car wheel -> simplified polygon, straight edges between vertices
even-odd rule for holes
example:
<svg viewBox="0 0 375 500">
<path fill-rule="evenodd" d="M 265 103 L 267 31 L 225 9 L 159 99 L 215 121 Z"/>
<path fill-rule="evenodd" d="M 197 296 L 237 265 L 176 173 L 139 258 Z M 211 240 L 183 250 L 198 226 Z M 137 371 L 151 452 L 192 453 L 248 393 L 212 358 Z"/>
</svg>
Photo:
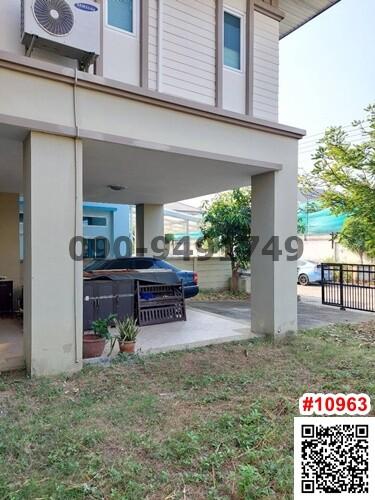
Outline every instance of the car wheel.
<svg viewBox="0 0 375 500">
<path fill-rule="evenodd" d="M 303 286 L 305 286 L 309 285 L 309 277 L 305 274 L 300 274 L 298 278 L 298 283 Z"/>
</svg>

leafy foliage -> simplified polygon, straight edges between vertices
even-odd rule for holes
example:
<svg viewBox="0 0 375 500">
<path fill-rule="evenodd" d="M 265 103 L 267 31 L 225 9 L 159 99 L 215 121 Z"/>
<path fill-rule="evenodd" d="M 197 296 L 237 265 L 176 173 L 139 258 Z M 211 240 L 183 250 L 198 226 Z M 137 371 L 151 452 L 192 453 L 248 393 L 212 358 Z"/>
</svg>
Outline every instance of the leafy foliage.
<svg viewBox="0 0 375 500">
<path fill-rule="evenodd" d="M 297 230 L 298 234 L 305 234 L 307 229 L 306 224 L 305 215 L 305 211 L 301 208 L 299 208 L 297 214 Z"/>
<path fill-rule="evenodd" d="M 345 213 L 349 214 L 349 220 L 341 241 L 346 245 L 350 244 L 352 248 L 364 246 L 369 256 L 375 256 L 375 104 L 366 108 L 367 120 L 352 123 L 362 133 L 363 141 L 359 144 L 351 144 L 348 134 L 343 127 L 332 127 L 328 129 L 321 141 L 314 157 L 315 163 L 312 173 L 305 177 L 303 182 L 305 191 L 315 192 L 319 195 L 323 206 L 331 209 L 334 214 L 339 215 Z M 353 247 L 353 236 L 356 236 L 357 242 Z"/>
<path fill-rule="evenodd" d="M 245 188 L 219 194 L 213 201 L 205 203 L 203 207 L 203 219 L 201 228 L 203 235 L 203 240 L 212 247 L 221 249 L 225 251 L 225 255 L 230 259 L 232 267 L 232 271 L 236 272 L 240 268 L 247 268 L 249 264 L 251 252 L 251 193 L 249 189 Z"/>
<path fill-rule="evenodd" d="M 109 331 L 109 328 L 114 321 L 116 317 L 117 316 L 113 314 L 111 315 L 110 315 L 106 318 L 97 320 L 92 322 L 92 328 L 95 334 L 99 336 L 108 340 L 112 337 Z"/>
<path fill-rule="evenodd" d="M 174 241 L 175 239 L 175 235 L 172 233 L 167 233 L 166 235 L 165 233 L 164 239 L 166 244 L 168 245 Z"/>
<path fill-rule="evenodd" d="M 371 231 L 371 227 L 368 227 L 368 223 L 365 219 L 361 220 L 356 217 L 351 217 L 345 221 L 343 228 L 339 236 L 339 242 L 341 243 L 353 252 L 358 254 L 363 262 L 363 257 L 366 252 L 369 255 L 374 254 L 374 248 L 372 245 L 371 239 L 369 236 Z"/>
<path fill-rule="evenodd" d="M 298 234 L 306 234 L 308 231 L 308 214 L 312 214 L 321 210 L 320 204 L 314 201 L 308 201 L 305 205 L 298 208 L 297 215 L 297 230 Z"/>
</svg>

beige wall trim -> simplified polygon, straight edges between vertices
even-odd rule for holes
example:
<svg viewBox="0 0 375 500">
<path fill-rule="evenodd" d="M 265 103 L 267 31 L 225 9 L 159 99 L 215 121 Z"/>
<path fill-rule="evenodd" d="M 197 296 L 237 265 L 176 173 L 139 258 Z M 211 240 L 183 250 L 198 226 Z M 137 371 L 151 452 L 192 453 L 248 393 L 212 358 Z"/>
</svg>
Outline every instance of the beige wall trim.
<svg viewBox="0 0 375 500">
<path fill-rule="evenodd" d="M 223 0 L 217 0 L 216 5 L 216 107 L 221 108 L 223 107 L 223 74 L 224 58 L 223 54 L 224 50 L 223 25 L 223 12 L 224 14 Z"/>
<path fill-rule="evenodd" d="M 82 72 L 77 72 L 77 87 L 105 93 L 130 99 L 169 109 L 228 123 L 252 129 L 297 139 L 301 139 L 307 132 L 301 129 L 217 108 L 213 106 L 195 103 L 187 99 L 170 96 L 159 92 L 130 85 Z M 72 69 L 12 54 L 4 51 L 0 51 L 0 67 L 15 71 L 70 84 L 75 86 L 75 73 Z"/>
<path fill-rule="evenodd" d="M 259 169 L 260 173 L 265 170 L 271 171 L 282 170 L 282 164 L 257 160 L 241 157 L 212 153 L 205 151 L 173 146 L 151 142 L 143 142 L 122 136 L 113 135 L 80 128 L 79 131 L 79 138 L 83 140 L 95 140 L 99 141 L 125 145 L 143 149 L 151 149 L 157 151 L 162 151 L 196 158 L 212 160 L 242 165 L 247 165 Z M 0 123 L 24 129 L 25 133 L 25 138 L 29 135 L 30 131 L 46 133 L 70 137 L 76 137 L 76 129 L 73 127 L 61 127 L 51 123 L 34 120 L 29 120 L 22 118 L 16 118 L 8 115 L 0 114 Z"/>
<path fill-rule="evenodd" d="M 149 88 L 149 7 L 149 0 L 140 0 L 140 11 L 141 19 L 140 23 L 141 27 L 140 44 L 140 84 L 142 88 Z"/>
<path fill-rule="evenodd" d="M 253 117 L 253 101 L 254 79 L 254 11 L 254 0 L 247 0 L 246 35 L 246 55 L 247 59 L 246 70 L 246 114 Z"/>
<path fill-rule="evenodd" d="M 2 124 L 11 126 L 23 129 L 25 132 L 25 139 L 31 130 L 32 131 L 47 133 L 63 136 L 72 137 L 76 137 L 76 131 L 75 127 L 62 126 L 52 123 L 36 120 L 24 118 L 16 117 L 0 113 L 0 123 Z"/>
<path fill-rule="evenodd" d="M 280 22 L 284 19 L 285 15 L 280 9 L 272 5 L 266 3 L 261 0 L 255 0 L 255 4 L 254 6 L 256 11 L 263 14 L 268 16 Z"/>
<path fill-rule="evenodd" d="M 224 162 L 227 163 L 250 166 L 260 170 L 256 174 L 266 171 L 278 171 L 283 169 L 283 164 L 258 160 L 237 156 L 223 154 L 200 150 L 168 145 L 146 141 L 142 141 L 131 139 L 121 136 L 99 133 L 84 129 L 80 129 L 80 136 L 83 140 L 86 139 L 102 141 L 130 146 L 138 148 L 166 152 L 199 159 L 204 159 Z"/>
</svg>

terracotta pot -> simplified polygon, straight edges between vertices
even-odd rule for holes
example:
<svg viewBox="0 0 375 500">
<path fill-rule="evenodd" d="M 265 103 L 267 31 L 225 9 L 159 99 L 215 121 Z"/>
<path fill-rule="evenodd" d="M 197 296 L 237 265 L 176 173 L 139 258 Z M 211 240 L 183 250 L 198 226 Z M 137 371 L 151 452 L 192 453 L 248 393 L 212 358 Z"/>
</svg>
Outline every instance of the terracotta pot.
<svg viewBox="0 0 375 500">
<path fill-rule="evenodd" d="M 119 348 L 121 353 L 134 353 L 135 351 L 135 341 L 130 341 L 132 342 L 126 341 L 120 341 L 119 339 Z"/>
<path fill-rule="evenodd" d="M 83 338 L 83 358 L 85 359 L 99 357 L 103 354 L 106 342 L 107 340 L 93 333 L 84 333 Z"/>
</svg>

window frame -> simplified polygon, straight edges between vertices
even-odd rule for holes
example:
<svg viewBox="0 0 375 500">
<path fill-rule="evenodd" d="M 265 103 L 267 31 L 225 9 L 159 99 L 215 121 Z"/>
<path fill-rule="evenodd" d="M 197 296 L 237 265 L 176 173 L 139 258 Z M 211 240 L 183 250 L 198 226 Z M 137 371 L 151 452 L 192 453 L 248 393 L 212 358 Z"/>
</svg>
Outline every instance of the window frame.
<svg viewBox="0 0 375 500">
<path fill-rule="evenodd" d="M 223 67 L 228 70 L 240 74 L 244 73 L 245 51 L 245 36 L 244 38 L 245 30 L 245 14 L 238 10 L 224 5 L 223 12 L 222 22 L 223 36 L 223 48 L 222 46 L 223 53 Z M 240 19 L 240 67 L 239 69 L 225 64 L 225 12 L 235 17 Z"/>
<path fill-rule="evenodd" d="M 104 215 L 85 215 L 84 213 L 83 218 L 83 226 L 87 228 L 87 227 L 91 228 L 108 227 L 108 218 Z M 94 220 L 101 219 L 106 222 L 104 223 L 106 224 L 90 224 L 85 222 L 85 219 L 90 219 Z"/>
<path fill-rule="evenodd" d="M 131 37 L 136 38 L 138 34 L 137 23 L 138 16 L 139 0 L 131 0 L 133 4 L 132 12 L 133 16 L 132 22 L 133 26 L 133 31 L 128 31 L 124 29 L 114 26 L 109 23 L 109 2 L 110 1 L 106 0 L 105 17 L 105 22 L 106 28 L 113 30 Z"/>
<path fill-rule="evenodd" d="M 87 237 L 89 238 L 84 237 L 83 246 L 83 259 L 87 259 L 85 260 L 91 259 L 95 260 L 100 259 L 105 260 L 108 258 L 110 251 L 110 243 L 108 239 L 109 238 L 99 236 L 97 237 Z M 104 241 L 105 245 L 105 257 L 98 257 L 97 253 L 97 244 L 98 240 L 100 241 Z M 89 248 L 90 242 L 94 242 L 94 249 L 93 247 L 94 253 L 93 257 L 89 255 L 89 251 L 88 251 L 86 255 L 85 249 L 85 245 L 87 245 L 87 250 L 89 250 Z"/>
</svg>

